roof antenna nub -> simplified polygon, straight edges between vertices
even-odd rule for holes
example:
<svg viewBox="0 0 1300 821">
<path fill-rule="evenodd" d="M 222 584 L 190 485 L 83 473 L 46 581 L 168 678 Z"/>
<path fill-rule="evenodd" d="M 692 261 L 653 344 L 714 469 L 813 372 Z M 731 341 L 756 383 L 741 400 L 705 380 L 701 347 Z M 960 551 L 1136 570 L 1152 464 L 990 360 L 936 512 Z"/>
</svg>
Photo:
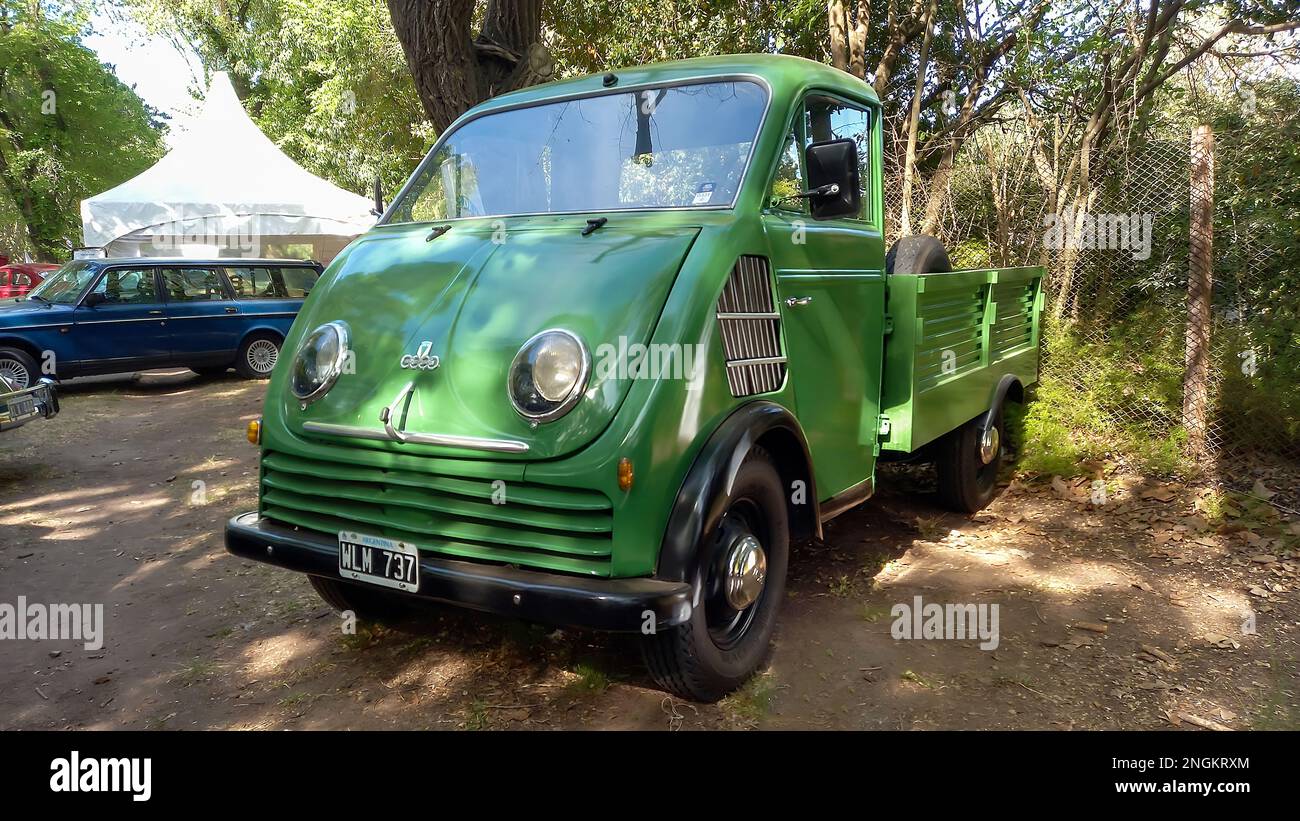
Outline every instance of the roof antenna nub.
<svg viewBox="0 0 1300 821">
<path fill-rule="evenodd" d="M 617 75 L 611 72 L 612 73 L 606 73 L 603 77 L 603 83 L 604 87 L 612 87 L 618 83 L 618 79 Z"/>
</svg>

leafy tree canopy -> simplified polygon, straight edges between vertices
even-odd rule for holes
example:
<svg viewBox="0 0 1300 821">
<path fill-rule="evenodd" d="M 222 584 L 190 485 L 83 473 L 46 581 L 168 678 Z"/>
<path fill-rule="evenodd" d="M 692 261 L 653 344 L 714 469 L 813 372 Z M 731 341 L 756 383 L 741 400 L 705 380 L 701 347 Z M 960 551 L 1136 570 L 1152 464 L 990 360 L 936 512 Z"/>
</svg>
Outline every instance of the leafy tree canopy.
<svg viewBox="0 0 1300 821">
<path fill-rule="evenodd" d="M 151 110 L 80 42 L 88 30 L 88 8 L 84 3 L 60 4 L 0 0 L 0 219 L 11 228 L 0 228 L 0 240 L 6 240 L 9 251 L 27 251 L 42 259 L 64 260 L 81 240 L 79 201 L 121 183 L 153 164 L 162 154 L 161 125 L 157 113 Z"/>
</svg>

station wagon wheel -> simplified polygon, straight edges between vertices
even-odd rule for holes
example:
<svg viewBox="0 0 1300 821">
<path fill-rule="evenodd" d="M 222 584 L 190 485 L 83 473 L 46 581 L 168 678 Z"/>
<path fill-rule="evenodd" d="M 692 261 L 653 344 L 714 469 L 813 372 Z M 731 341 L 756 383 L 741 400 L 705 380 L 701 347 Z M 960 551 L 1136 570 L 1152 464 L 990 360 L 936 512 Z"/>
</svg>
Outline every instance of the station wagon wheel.
<svg viewBox="0 0 1300 821">
<path fill-rule="evenodd" d="M 0 348 L 0 376 L 5 377 L 8 382 L 20 390 L 30 387 L 35 381 L 35 375 L 38 371 L 36 363 L 29 355 L 22 351 L 14 348 Z"/>
<path fill-rule="evenodd" d="M 271 375 L 280 354 L 281 340 L 269 334 L 257 334 L 246 339 L 241 347 L 235 366 L 239 374 L 245 378 L 264 379 Z"/>
<path fill-rule="evenodd" d="M 647 665 L 658 686 L 683 697 L 706 702 L 716 701 L 743 684 L 760 666 L 768 652 L 784 590 L 789 548 L 789 514 L 778 471 L 768 453 L 757 447 L 744 460 L 733 482 L 726 510 L 714 534 L 699 548 L 696 603 L 687 622 L 643 637 L 642 650 Z"/>
</svg>

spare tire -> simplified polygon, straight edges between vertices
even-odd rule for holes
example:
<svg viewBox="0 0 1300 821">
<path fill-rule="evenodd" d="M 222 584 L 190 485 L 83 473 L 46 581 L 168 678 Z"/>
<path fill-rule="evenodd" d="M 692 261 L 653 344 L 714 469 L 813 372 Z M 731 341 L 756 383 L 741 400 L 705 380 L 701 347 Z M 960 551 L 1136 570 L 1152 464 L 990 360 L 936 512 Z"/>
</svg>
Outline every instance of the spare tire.
<svg viewBox="0 0 1300 821">
<path fill-rule="evenodd" d="M 885 258 L 885 269 L 888 274 L 925 274 L 950 272 L 952 267 L 944 246 L 937 238 L 927 235 L 913 235 L 899 238 L 888 251 Z"/>
</svg>

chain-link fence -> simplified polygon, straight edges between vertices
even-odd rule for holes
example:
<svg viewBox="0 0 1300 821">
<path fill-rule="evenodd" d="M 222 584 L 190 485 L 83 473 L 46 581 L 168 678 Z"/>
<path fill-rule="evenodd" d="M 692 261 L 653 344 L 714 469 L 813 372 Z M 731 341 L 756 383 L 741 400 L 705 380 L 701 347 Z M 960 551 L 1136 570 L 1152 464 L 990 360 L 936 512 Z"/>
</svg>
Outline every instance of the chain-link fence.
<svg viewBox="0 0 1300 821">
<path fill-rule="evenodd" d="M 1174 130 L 1119 151 L 1090 171 L 1090 186 L 1058 202 L 1056 172 L 1065 160 L 1036 152 L 1024 127 L 978 135 L 962 148 L 947 179 L 930 169 L 912 182 L 908 217 L 911 233 L 933 233 L 945 242 L 955 268 L 1041 264 L 1048 268 L 1042 389 L 1052 404 L 1049 422 L 1081 452 L 1138 458 L 1147 464 L 1209 459 L 1241 448 L 1300 457 L 1300 299 L 1295 265 L 1269 229 L 1277 223 L 1266 214 L 1269 198 L 1248 158 L 1259 153 L 1238 151 L 1241 134 L 1206 135 L 1197 150 L 1191 132 Z M 903 232 L 903 180 L 900 172 L 886 173 L 887 233 L 890 242 Z M 1193 198 L 1204 205 L 1198 221 Z M 902 168 L 894 156 L 888 168 Z"/>
</svg>

